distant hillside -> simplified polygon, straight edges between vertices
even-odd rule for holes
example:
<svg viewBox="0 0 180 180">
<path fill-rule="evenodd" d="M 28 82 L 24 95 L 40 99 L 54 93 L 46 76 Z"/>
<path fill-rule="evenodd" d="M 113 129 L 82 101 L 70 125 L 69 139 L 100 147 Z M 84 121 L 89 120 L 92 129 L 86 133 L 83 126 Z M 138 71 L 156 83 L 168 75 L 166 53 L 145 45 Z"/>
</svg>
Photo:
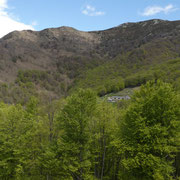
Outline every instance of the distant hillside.
<svg viewBox="0 0 180 180">
<path fill-rule="evenodd" d="M 126 86 L 132 86 L 132 83 L 128 84 L 127 79 L 137 73 L 165 63 L 170 60 L 178 58 L 180 55 L 180 21 L 167 21 L 155 19 L 147 21 L 135 23 L 126 23 L 116 27 L 103 31 L 83 32 L 69 27 L 65 27 L 46 29 L 42 31 L 22 31 L 20 32 L 16 31 L 9 34 L 0 39 L 0 81 L 3 83 L 10 83 L 18 86 L 23 83 L 32 83 L 39 92 L 46 91 L 59 97 L 68 93 L 70 89 L 74 89 L 76 87 L 91 87 L 97 89 L 105 88 L 105 82 L 108 78 L 109 81 L 122 79 Z"/>
</svg>

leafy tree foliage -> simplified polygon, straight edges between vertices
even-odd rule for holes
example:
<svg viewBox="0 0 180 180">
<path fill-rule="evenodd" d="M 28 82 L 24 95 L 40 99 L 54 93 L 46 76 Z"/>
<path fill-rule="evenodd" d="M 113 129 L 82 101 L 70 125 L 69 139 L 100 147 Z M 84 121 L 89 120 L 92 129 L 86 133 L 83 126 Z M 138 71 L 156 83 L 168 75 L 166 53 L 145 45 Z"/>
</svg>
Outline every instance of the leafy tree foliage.
<svg viewBox="0 0 180 180">
<path fill-rule="evenodd" d="M 33 96 L 26 99 L 26 103 L 16 104 L 8 104 L 0 103 L 0 179 L 35 180 L 56 180 L 60 179 L 69 180 L 98 180 L 143 179 L 168 180 L 179 176 L 180 172 L 179 167 L 180 138 L 179 111 L 179 95 L 175 92 L 170 84 L 159 81 L 148 83 L 140 89 L 130 101 L 122 101 L 117 104 L 113 104 L 106 102 L 101 98 L 96 97 L 96 93 L 88 89 L 81 89 L 65 99 L 55 101 L 51 98 L 39 99 Z M 111 87 L 111 81 L 107 82 L 105 89 Z"/>
<path fill-rule="evenodd" d="M 112 143 L 115 139 L 115 133 L 117 130 L 117 120 L 119 116 L 118 113 L 117 108 L 106 102 L 103 102 L 98 104 L 97 108 L 96 115 L 91 121 L 90 128 L 90 139 L 91 137 L 90 143 L 90 147 L 92 168 L 91 171 L 93 172 L 94 176 L 98 178 L 99 179 L 114 179 L 115 170 L 114 166 L 116 163 L 116 153 L 114 145 Z"/>
<path fill-rule="evenodd" d="M 177 147 L 178 143 L 177 136 L 179 132 L 180 120 L 179 97 L 174 91 L 171 85 L 158 80 L 156 83 L 152 81 L 141 87 L 140 91 L 135 94 L 133 101 L 126 113 L 125 117 L 125 121 L 122 127 L 122 139 L 124 150 L 124 158 L 122 162 L 123 166 L 125 170 L 125 176 L 132 180 L 134 178 L 137 179 L 140 177 L 143 179 L 171 179 L 173 175 L 174 171 L 173 164 L 174 160 L 174 156 L 177 151 Z"/>
<path fill-rule="evenodd" d="M 89 173 L 91 164 L 89 160 L 90 156 L 89 147 L 89 138 L 88 125 L 90 120 L 93 116 L 96 106 L 96 96 L 92 91 L 88 90 L 83 90 L 81 89 L 75 94 L 68 98 L 67 103 L 64 107 L 58 121 L 62 121 L 62 126 L 63 130 L 62 139 L 60 139 L 59 145 L 63 169 L 64 169 L 64 176 L 75 179 L 89 179 Z"/>
</svg>

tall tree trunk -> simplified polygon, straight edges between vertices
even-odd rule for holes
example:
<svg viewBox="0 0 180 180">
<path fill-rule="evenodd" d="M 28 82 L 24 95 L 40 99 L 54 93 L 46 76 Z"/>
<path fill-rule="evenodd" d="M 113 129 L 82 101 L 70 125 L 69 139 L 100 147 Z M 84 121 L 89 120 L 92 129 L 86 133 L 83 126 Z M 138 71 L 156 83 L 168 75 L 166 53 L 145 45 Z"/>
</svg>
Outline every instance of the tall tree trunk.
<svg viewBox="0 0 180 180">
<path fill-rule="evenodd" d="M 53 136 L 53 126 L 54 116 L 54 112 L 50 112 L 48 113 L 49 125 L 49 132 L 50 130 L 49 135 L 49 140 L 51 143 Z"/>
<path fill-rule="evenodd" d="M 118 174 L 119 170 L 120 158 L 118 158 L 116 164 L 116 168 L 114 178 L 114 180 L 118 180 Z"/>
<path fill-rule="evenodd" d="M 82 166 L 83 159 L 82 155 L 83 151 L 83 149 L 84 148 L 80 147 L 80 156 L 79 154 L 80 163 Z M 80 170 L 80 175 L 79 180 L 82 180 L 83 178 L 83 169 L 81 165 Z"/>
<path fill-rule="evenodd" d="M 177 154 L 176 152 L 175 161 L 175 169 L 176 169 L 175 173 L 175 177 L 179 177 L 180 175 L 180 152 L 178 152 Z"/>
<path fill-rule="evenodd" d="M 103 128 L 103 150 L 102 163 L 101 176 L 101 180 L 103 180 L 104 170 L 105 159 L 106 151 L 106 140 L 104 134 L 104 126 Z"/>
</svg>

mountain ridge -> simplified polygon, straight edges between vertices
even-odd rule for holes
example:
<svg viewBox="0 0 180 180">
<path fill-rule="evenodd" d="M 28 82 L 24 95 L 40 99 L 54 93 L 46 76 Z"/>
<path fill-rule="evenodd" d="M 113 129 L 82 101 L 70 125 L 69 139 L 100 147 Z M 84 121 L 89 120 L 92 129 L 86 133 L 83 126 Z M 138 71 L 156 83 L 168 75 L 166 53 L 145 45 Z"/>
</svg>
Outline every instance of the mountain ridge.
<svg viewBox="0 0 180 180">
<path fill-rule="evenodd" d="M 180 21 L 169 21 L 157 19 L 151 20 L 132 23 L 124 23 L 119 26 L 100 31 L 89 31 L 85 32 L 69 27 L 50 28 L 39 31 L 33 31 L 29 30 L 25 31 L 16 31 L 12 32 L 0 39 L 0 81 L 7 83 L 16 83 L 19 71 L 31 71 L 32 74 L 33 70 L 47 73 L 51 78 L 62 86 L 62 82 L 65 83 L 66 91 L 68 91 L 68 87 L 73 85 L 74 80 L 78 80 L 83 74 L 91 69 L 95 68 L 104 64 L 109 64 L 113 63 L 118 65 L 113 67 L 112 71 L 117 71 L 116 67 L 121 68 L 121 64 L 126 64 L 130 68 L 134 66 L 139 66 L 157 64 L 180 56 Z"/>
</svg>

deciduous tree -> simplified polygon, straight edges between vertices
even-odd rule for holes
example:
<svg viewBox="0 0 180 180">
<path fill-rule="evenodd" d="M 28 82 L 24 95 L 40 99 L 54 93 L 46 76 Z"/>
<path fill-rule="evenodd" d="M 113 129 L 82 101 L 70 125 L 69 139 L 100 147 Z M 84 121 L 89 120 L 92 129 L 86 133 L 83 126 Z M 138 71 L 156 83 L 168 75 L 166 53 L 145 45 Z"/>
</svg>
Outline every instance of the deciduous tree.
<svg viewBox="0 0 180 180">
<path fill-rule="evenodd" d="M 134 96 L 133 101 L 126 113 L 125 117 L 125 121 L 122 127 L 122 135 L 124 148 L 124 152 L 123 166 L 125 170 L 125 174 L 126 178 L 133 179 L 153 179 L 157 180 L 166 179 L 171 179 L 173 175 L 174 170 L 173 165 L 175 152 L 177 152 L 177 144 L 178 146 L 177 136 L 179 132 L 180 118 L 179 99 L 177 94 L 173 89 L 171 85 L 158 80 L 156 83 L 152 81 L 141 87 L 140 91 L 136 92 Z"/>
</svg>

